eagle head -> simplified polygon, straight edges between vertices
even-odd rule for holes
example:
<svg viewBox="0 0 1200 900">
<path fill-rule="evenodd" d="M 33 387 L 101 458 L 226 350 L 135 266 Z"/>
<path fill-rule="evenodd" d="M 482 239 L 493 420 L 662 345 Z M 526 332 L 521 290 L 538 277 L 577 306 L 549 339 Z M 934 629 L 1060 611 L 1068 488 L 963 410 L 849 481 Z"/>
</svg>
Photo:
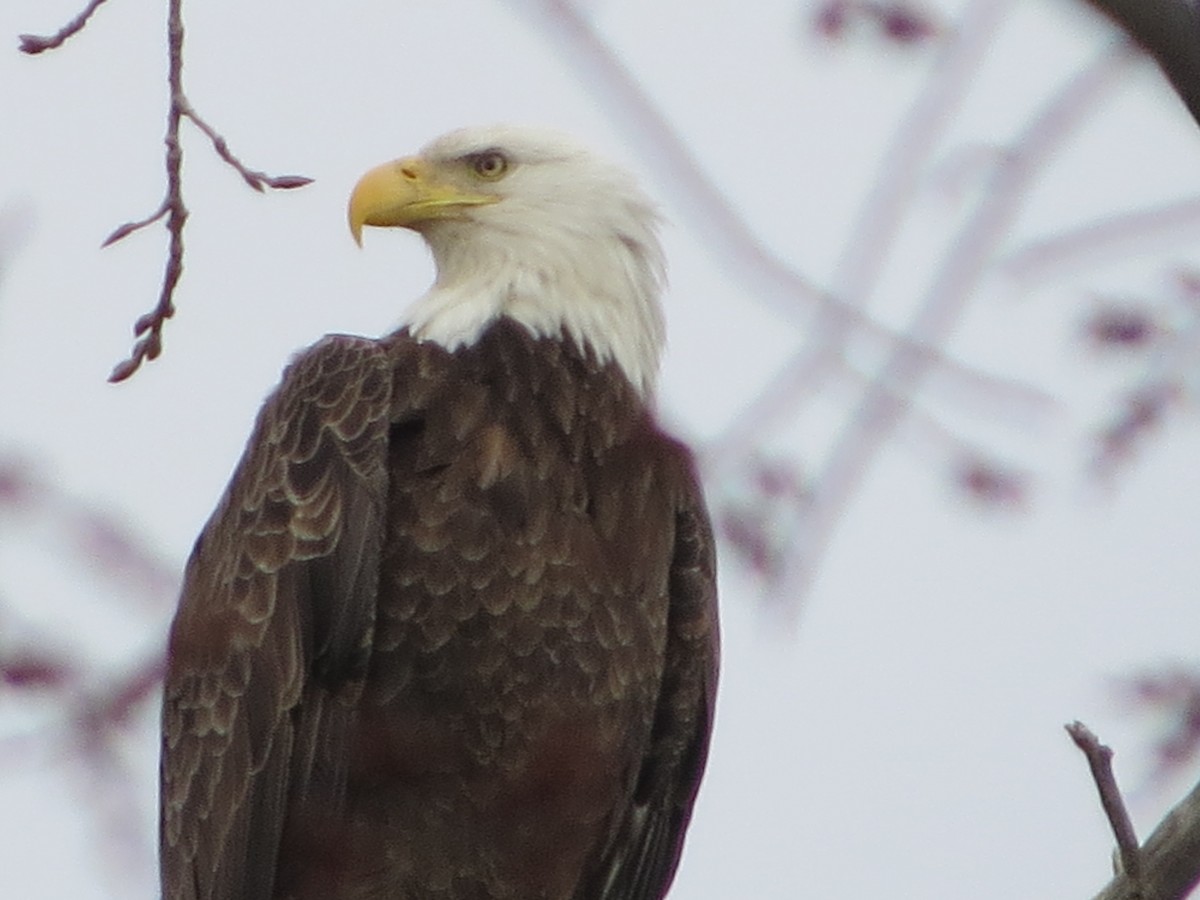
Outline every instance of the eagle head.
<svg viewBox="0 0 1200 900">
<path fill-rule="evenodd" d="M 558 132 L 511 126 L 460 129 L 438 138 L 417 153 L 382 165 L 366 173 L 354 188 L 347 210 L 351 232 L 360 244 L 363 226 L 400 226 L 419 232 L 430 247 L 438 271 L 434 286 L 411 307 L 404 323 L 418 339 L 435 341 L 451 350 L 474 343 L 497 318 L 510 317 L 541 338 L 569 339 L 604 362 L 613 361 L 643 395 L 652 391 L 664 340 L 660 295 L 665 282 L 664 259 L 657 235 L 658 216 L 654 206 L 627 172 L 606 162 Z"/>
</svg>

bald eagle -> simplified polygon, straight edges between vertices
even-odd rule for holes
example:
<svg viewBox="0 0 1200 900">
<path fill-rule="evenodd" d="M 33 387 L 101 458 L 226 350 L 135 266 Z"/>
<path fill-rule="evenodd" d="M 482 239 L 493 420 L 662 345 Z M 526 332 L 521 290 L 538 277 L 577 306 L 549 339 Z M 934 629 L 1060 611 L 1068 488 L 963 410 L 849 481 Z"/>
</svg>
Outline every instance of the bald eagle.
<svg viewBox="0 0 1200 900">
<path fill-rule="evenodd" d="M 649 406 L 664 335 L 659 297 L 665 274 L 653 208 L 630 178 L 558 134 L 500 126 L 458 131 L 366 174 L 352 192 L 348 220 L 357 240 L 364 225 L 406 227 L 423 235 L 437 264 L 436 280 L 395 332 L 379 340 L 331 335 L 297 355 L 263 408 L 231 483 L 194 547 L 170 635 L 163 715 L 160 836 L 162 896 L 167 900 L 643 900 L 664 897 L 674 876 L 706 757 L 717 681 L 714 539 L 690 454 L 657 427 Z"/>
</svg>

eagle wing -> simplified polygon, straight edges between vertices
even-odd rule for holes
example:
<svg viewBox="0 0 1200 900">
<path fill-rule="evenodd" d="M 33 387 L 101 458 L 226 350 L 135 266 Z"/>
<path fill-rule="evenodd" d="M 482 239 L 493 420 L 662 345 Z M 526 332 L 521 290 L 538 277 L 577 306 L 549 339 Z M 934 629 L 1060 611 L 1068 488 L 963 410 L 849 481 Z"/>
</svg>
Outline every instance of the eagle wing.
<svg viewBox="0 0 1200 900">
<path fill-rule="evenodd" d="M 576 900 L 661 900 L 673 880 L 683 846 L 683 841 L 707 758 L 717 685 L 719 650 L 714 539 L 708 514 L 690 456 L 680 447 L 683 487 L 675 518 L 675 540 L 670 568 L 668 630 L 664 669 L 649 747 L 640 771 L 632 802 L 609 847 L 600 890 L 582 886 Z"/>
<path fill-rule="evenodd" d="M 338 336 L 326 338 L 295 359 L 266 405 L 224 497 L 200 536 L 187 566 L 180 605 L 171 633 L 164 697 L 160 829 L 163 900 L 264 900 L 275 895 L 278 852 L 291 798 L 302 796 L 315 766 L 336 779 L 339 739 L 347 726 L 349 709 L 366 676 L 373 633 L 387 481 L 387 439 L 392 387 L 387 352 L 374 341 Z"/>
</svg>

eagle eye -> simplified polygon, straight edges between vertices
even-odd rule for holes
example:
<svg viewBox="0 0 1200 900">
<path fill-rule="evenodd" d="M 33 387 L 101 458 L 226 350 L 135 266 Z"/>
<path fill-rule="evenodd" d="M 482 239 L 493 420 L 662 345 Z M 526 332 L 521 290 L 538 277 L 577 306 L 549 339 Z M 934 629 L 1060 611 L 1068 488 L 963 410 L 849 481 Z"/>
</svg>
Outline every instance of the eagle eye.
<svg viewBox="0 0 1200 900">
<path fill-rule="evenodd" d="M 508 169 L 509 162 L 505 154 L 498 150 L 494 149 L 471 155 L 468 159 L 476 175 L 487 180 L 497 180 L 505 175 Z"/>
</svg>

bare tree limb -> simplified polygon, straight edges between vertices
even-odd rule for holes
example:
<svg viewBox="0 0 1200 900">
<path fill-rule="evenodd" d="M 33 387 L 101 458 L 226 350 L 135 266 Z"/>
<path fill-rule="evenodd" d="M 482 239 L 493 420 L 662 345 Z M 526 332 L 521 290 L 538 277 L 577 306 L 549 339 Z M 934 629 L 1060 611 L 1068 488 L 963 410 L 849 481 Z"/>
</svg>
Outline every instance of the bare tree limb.
<svg viewBox="0 0 1200 900">
<path fill-rule="evenodd" d="M 236 171 L 252 189 L 262 192 L 264 188 L 293 189 L 311 183 L 311 179 L 296 175 L 274 176 L 248 167 L 232 152 L 223 136 L 198 114 L 188 99 L 183 87 L 183 41 L 182 0 L 169 0 L 167 30 L 169 102 L 165 139 L 166 195 L 160 206 L 147 217 L 120 225 L 103 241 L 102 246 L 107 247 L 164 218 L 168 237 L 167 259 L 157 302 L 151 310 L 137 319 L 133 328 L 135 339 L 130 355 L 114 367 L 107 380 L 114 383 L 128 379 L 144 362 L 156 359 L 161 354 L 163 327 L 175 313 L 174 296 L 183 272 L 184 248 L 183 234 L 188 217 L 183 191 L 180 125 L 183 118 L 191 120 L 211 141 L 218 156 Z M 42 38 L 27 35 L 21 37 L 21 50 L 33 54 L 57 47 L 84 28 L 90 17 L 104 0 L 93 0 L 85 10 L 53 36 Z"/>
</svg>

